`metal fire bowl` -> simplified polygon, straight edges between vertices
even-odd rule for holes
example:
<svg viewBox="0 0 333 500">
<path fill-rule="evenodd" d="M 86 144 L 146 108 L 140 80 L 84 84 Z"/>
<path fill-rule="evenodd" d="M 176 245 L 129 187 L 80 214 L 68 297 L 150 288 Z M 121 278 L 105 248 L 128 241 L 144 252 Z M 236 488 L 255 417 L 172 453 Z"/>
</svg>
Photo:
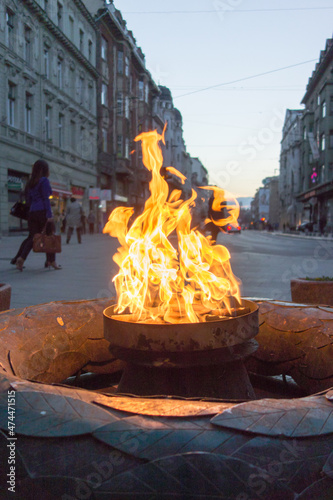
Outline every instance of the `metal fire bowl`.
<svg viewBox="0 0 333 500">
<path fill-rule="evenodd" d="M 247 308 L 251 311 L 240 316 L 202 323 L 162 324 L 148 324 L 122 321 L 113 318 L 115 305 L 106 308 L 103 313 L 104 319 L 104 336 L 110 343 L 110 350 L 117 358 L 125 361 L 149 366 L 162 367 L 204 366 L 210 364 L 228 362 L 246 357 L 256 351 L 258 344 L 253 338 L 259 333 L 258 310 L 258 305 L 248 300 L 242 299 L 242 306 Z"/>
</svg>

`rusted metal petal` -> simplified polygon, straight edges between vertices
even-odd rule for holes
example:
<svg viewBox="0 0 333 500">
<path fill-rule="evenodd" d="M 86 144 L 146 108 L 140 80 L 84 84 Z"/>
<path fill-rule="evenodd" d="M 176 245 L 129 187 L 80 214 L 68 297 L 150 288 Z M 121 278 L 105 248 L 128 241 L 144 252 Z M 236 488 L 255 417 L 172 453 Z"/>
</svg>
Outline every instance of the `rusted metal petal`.
<svg viewBox="0 0 333 500">
<path fill-rule="evenodd" d="M 28 500 L 42 499 L 53 500 L 66 499 L 89 498 L 84 496 L 93 491 L 94 485 L 90 484 L 85 478 L 78 481 L 76 477 L 58 476 L 53 476 L 49 474 L 45 477 L 29 478 L 16 482 L 16 491 L 18 491 L 21 499 Z M 88 495 L 92 498 L 90 494 Z"/>
<path fill-rule="evenodd" d="M 207 415 L 213 415 L 233 406 L 233 403 L 217 403 L 201 401 L 196 401 L 169 399 L 145 398 L 118 397 L 114 396 L 109 397 L 105 396 L 98 396 L 93 401 L 97 403 L 114 409 L 142 415 L 178 417 L 195 417 Z"/>
<path fill-rule="evenodd" d="M 141 459 L 152 460 L 165 456 L 181 453 L 188 453 L 194 451 L 210 451 L 212 447 L 217 448 L 221 446 L 233 436 L 229 431 L 220 431 L 209 425 L 209 419 L 206 420 L 206 426 L 204 427 L 201 421 L 198 426 L 196 419 L 193 418 L 186 426 L 179 426 L 178 422 L 171 419 L 166 420 L 148 419 L 136 416 L 120 420 L 96 430 L 93 434 L 94 437 L 107 444 L 125 453 Z"/>
<path fill-rule="evenodd" d="M 315 328 L 305 332 L 299 333 L 300 342 L 298 346 L 302 349 L 305 347 L 320 349 L 325 346 L 333 343 L 333 338 L 326 334 L 324 326 L 320 328 Z"/>
<path fill-rule="evenodd" d="M 323 468 L 323 473 L 332 479 L 333 479 L 333 450 L 327 459 L 327 460 Z"/>
<path fill-rule="evenodd" d="M 249 440 L 237 449 L 233 455 L 234 458 L 238 458 L 257 467 L 259 467 L 278 478 L 283 478 L 283 482 L 291 489 L 297 493 L 299 493 L 312 484 L 322 478 L 323 468 L 327 462 L 333 447 L 333 435 L 326 436 L 324 442 L 322 437 L 307 439 L 278 439 L 274 437 L 257 436 Z"/>
<path fill-rule="evenodd" d="M 326 379 L 333 376 L 333 344 L 329 344 L 320 349 L 305 347 L 304 349 L 306 353 L 305 357 L 301 359 L 297 365 L 298 370 L 305 375 L 310 378 L 317 379 Z"/>
<path fill-rule="evenodd" d="M 253 356 L 261 360 L 275 363 L 298 359 L 304 356 L 304 351 L 289 341 L 288 335 L 280 332 L 273 328 L 265 324 L 260 329 L 259 333 L 256 338 L 259 344 L 259 348 Z"/>
<path fill-rule="evenodd" d="M 262 434 L 268 436 L 284 436 L 289 438 L 300 437 L 319 436 L 329 434 L 333 432 L 333 408 L 330 402 L 323 396 L 314 397 L 289 400 L 281 400 L 265 399 L 238 405 L 221 413 L 212 419 L 211 422 L 224 428 L 236 429 L 252 433 Z"/>
<path fill-rule="evenodd" d="M 332 500 L 333 496 L 333 480 L 326 477 L 314 483 L 303 491 L 300 495 L 297 496 L 297 500 L 312 500 L 316 499 L 325 500 Z"/>
<path fill-rule="evenodd" d="M 307 308 L 284 307 L 280 307 L 270 312 L 265 316 L 265 320 L 268 325 L 278 330 L 285 331 L 290 331 L 299 332 L 307 330 L 314 327 L 318 327 L 322 325 L 321 321 L 317 317 L 313 317 L 307 313 Z"/>
<path fill-rule="evenodd" d="M 16 394 L 15 409 L 15 433 L 32 436 L 55 437 L 81 435 L 94 430 L 115 419 L 110 414 L 101 408 L 91 405 L 79 400 L 68 397 L 59 396 L 54 394 L 46 394 L 35 392 L 22 392 Z M 7 399 L 7 393 L 0 395 L 0 428 L 4 430 L 8 430 L 7 408 L 8 406 Z"/>
<path fill-rule="evenodd" d="M 333 322 L 326 322 L 323 327 L 322 330 L 323 333 L 331 337 L 332 339 L 333 335 Z"/>
<path fill-rule="evenodd" d="M 259 307 L 259 313 L 263 315 L 264 315 L 268 312 L 272 310 L 276 307 L 274 303 L 268 302 L 263 302 L 259 301 L 258 303 Z"/>
<path fill-rule="evenodd" d="M 138 467 L 127 473 L 121 474 L 96 490 L 95 495 L 96 499 L 111 498 L 128 498 L 135 492 L 135 499 L 152 499 L 156 500 L 165 498 L 180 499 L 188 498 L 223 499 L 227 500 L 242 499 L 258 500 L 262 498 L 292 500 L 295 494 L 278 479 L 259 468 L 252 466 L 241 460 L 228 457 L 222 455 L 205 453 L 189 453 L 182 455 L 176 455 L 160 459 Z M 107 492 L 108 496 L 103 496 L 102 491 Z"/>
</svg>

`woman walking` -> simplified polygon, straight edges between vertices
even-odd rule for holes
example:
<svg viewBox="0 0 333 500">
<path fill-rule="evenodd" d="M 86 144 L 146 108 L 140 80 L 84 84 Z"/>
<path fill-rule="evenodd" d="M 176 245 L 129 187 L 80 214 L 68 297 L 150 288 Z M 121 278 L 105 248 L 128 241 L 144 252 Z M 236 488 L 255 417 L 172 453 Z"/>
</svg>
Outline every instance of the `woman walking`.
<svg viewBox="0 0 333 500">
<path fill-rule="evenodd" d="M 27 199 L 30 206 L 28 221 L 29 235 L 22 246 L 20 254 L 16 261 L 16 266 L 18 270 L 22 271 L 24 262 L 29 254 L 33 246 L 33 238 L 36 233 L 41 233 L 46 225 L 46 234 L 52 234 L 54 228 L 54 224 L 49 197 L 53 193 L 48 179 L 49 175 L 49 167 L 47 161 L 39 159 L 35 162 L 32 169 L 32 173 L 26 187 Z M 61 266 L 57 265 L 55 261 L 55 253 L 48 253 L 46 257 L 45 267 L 51 267 L 57 270 L 61 269 Z"/>
</svg>

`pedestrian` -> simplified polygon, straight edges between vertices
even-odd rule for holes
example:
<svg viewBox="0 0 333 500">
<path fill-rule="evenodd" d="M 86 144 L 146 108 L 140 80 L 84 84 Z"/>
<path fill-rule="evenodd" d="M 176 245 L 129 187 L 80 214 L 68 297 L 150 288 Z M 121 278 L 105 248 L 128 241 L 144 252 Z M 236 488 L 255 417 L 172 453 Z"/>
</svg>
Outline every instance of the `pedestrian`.
<svg viewBox="0 0 333 500">
<path fill-rule="evenodd" d="M 82 214 L 82 208 L 78 201 L 73 197 L 71 197 L 69 205 L 66 212 L 66 218 L 68 230 L 67 233 L 67 239 L 66 241 L 68 245 L 69 243 L 75 227 L 76 228 L 78 243 L 81 244 L 81 236 L 82 222 L 81 218 Z"/>
<path fill-rule="evenodd" d="M 89 232 L 90 234 L 94 234 L 94 230 L 95 222 L 96 219 L 93 210 L 91 210 L 88 215 L 87 219 L 89 226 Z"/>
<path fill-rule="evenodd" d="M 16 259 L 16 266 L 18 270 L 23 271 L 23 265 L 33 246 L 33 238 L 35 234 L 40 233 L 45 229 L 48 235 L 53 233 L 54 229 L 54 221 L 49 197 L 51 196 L 52 190 L 48 179 L 49 175 L 49 168 L 48 163 L 44 160 L 40 159 L 35 162 L 33 166 L 31 175 L 26 186 L 27 200 L 30 206 L 28 221 L 29 234 L 27 238 L 21 246 L 19 255 Z M 46 258 L 45 267 L 49 268 L 51 267 L 58 270 L 62 267 L 56 264 L 54 253 L 47 253 Z"/>
<path fill-rule="evenodd" d="M 66 215 L 64 210 L 62 210 L 61 217 L 61 233 L 65 233 L 66 227 Z"/>
</svg>

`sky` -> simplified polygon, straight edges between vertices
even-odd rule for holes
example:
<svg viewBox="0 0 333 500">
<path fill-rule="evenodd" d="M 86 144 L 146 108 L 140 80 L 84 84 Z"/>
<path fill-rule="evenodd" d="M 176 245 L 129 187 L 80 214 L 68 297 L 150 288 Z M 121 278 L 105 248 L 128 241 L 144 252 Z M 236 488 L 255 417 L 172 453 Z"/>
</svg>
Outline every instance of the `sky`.
<svg viewBox="0 0 333 500">
<path fill-rule="evenodd" d="M 168 86 L 173 94 L 174 105 L 181 112 L 183 119 L 183 133 L 188 154 L 200 159 L 209 173 L 209 182 L 231 192 L 238 197 L 252 197 L 264 178 L 279 174 L 280 143 L 286 109 L 303 109 L 302 101 L 308 81 L 328 38 L 332 38 L 333 0 L 205 0 L 115 0 L 114 6 L 119 9 L 146 57 L 146 66 L 157 84 Z"/>
</svg>

